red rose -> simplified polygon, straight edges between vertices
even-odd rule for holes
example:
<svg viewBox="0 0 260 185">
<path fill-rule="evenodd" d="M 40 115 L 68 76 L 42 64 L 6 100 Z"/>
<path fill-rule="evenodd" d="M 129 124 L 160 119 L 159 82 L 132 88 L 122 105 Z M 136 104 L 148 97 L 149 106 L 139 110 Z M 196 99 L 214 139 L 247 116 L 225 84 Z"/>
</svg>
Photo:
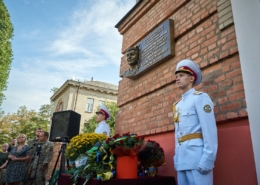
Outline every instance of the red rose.
<svg viewBox="0 0 260 185">
<path fill-rule="evenodd" d="M 119 134 L 116 134 L 112 137 L 115 139 L 119 137 Z"/>
</svg>

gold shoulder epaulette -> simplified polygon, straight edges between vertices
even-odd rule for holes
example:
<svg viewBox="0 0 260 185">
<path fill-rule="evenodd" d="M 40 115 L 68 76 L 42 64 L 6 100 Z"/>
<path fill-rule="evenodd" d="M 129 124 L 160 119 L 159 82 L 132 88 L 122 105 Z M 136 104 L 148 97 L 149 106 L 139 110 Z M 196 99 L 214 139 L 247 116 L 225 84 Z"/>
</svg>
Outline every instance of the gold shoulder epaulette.
<svg viewBox="0 0 260 185">
<path fill-rule="evenodd" d="M 173 107 L 174 106 L 180 101 L 177 101 L 173 103 Z"/>
<path fill-rule="evenodd" d="M 173 120 L 174 122 L 178 122 L 179 118 L 179 113 L 176 117 L 175 113 L 176 111 L 176 106 L 179 101 L 177 101 L 173 103 Z"/>
<path fill-rule="evenodd" d="M 198 91 L 194 91 L 194 95 L 201 95 L 203 92 Z"/>
</svg>

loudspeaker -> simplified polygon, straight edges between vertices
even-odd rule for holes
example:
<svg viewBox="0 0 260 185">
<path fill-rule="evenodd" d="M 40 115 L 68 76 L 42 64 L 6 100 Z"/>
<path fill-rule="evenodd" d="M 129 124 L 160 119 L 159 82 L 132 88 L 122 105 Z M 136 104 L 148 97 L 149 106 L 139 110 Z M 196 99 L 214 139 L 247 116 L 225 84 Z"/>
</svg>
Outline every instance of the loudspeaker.
<svg viewBox="0 0 260 185">
<path fill-rule="evenodd" d="M 52 122 L 50 132 L 50 136 L 49 140 L 55 142 L 61 142 L 63 138 L 68 137 L 69 140 L 73 137 L 79 134 L 80 124 L 81 115 L 71 110 L 67 110 L 69 111 L 65 111 L 57 112 L 53 113 Z"/>
</svg>

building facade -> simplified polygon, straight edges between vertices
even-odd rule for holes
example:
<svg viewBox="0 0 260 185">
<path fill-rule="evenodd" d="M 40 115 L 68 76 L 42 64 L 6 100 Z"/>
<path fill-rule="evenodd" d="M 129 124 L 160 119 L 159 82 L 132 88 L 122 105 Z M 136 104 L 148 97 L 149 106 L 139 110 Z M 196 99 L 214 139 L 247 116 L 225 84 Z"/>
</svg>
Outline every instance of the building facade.
<svg viewBox="0 0 260 185">
<path fill-rule="evenodd" d="M 146 138 L 156 140 L 165 150 L 167 164 L 158 170 L 161 175 L 176 175 L 173 166 L 173 159 L 175 143 L 172 109 L 172 104 L 181 98 L 181 92 L 175 85 L 175 67 L 179 61 L 186 58 L 191 59 L 199 65 L 203 74 L 203 82 L 194 89 L 208 93 L 215 105 L 214 110 L 218 128 L 219 148 L 214 170 L 214 185 L 227 184 L 238 185 L 247 184 L 256 185 L 260 174 L 259 167 L 260 156 L 259 158 L 260 148 L 256 143 L 259 137 L 259 125 L 257 121 L 257 106 L 260 100 L 256 92 L 260 93 L 259 81 L 253 80 L 249 77 L 257 79 L 256 75 L 260 66 L 259 55 L 256 50 L 260 44 L 258 35 L 260 30 L 260 2 L 256 1 L 248 3 L 242 0 L 156 0 L 138 0 L 133 8 L 117 23 L 116 27 L 123 37 L 122 51 L 124 55 L 127 48 L 135 46 L 150 33 L 168 19 L 174 20 L 174 37 L 175 55 L 135 79 L 123 77 L 119 83 L 118 96 L 118 104 L 119 110 L 116 121 L 115 133 L 131 132 L 146 136 Z M 120 76 L 129 68 L 126 56 L 121 57 Z M 247 38 L 251 43 L 246 44 Z"/>
</svg>

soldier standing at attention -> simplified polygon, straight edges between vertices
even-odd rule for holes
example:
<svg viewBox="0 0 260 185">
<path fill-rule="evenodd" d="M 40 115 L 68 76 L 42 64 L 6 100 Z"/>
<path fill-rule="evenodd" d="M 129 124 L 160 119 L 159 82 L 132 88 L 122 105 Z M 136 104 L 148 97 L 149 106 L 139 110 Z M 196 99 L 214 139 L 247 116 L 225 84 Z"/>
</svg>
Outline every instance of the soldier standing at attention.
<svg viewBox="0 0 260 185">
<path fill-rule="evenodd" d="M 48 142 L 49 134 L 50 133 L 43 131 L 42 131 L 39 136 L 39 137 L 38 141 L 42 143 L 41 148 L 40 155 L 36 156 L 32 166 L 32 169 L 30 175 L 31 179 L 35 179 L 33 181 L 35 185 L 45 185 L 45 180 L 46 182 L 45 175 L 47 174 L 48 170 L 48 166 L 52 159 L 53 155 L 53 142 L 52 144 L 49 140 Z M 37 168 L 37 164 L 38 162 L 38 166 Z M 33 176 L 36 175 L 35 177 Z"/>
<path fill-rule="evenodd" d="M 175 73 L 176 77 L 176 84 L 183 92 L 181 100 L 173 104 L 175 131 L 175 145 L 174 166 L 177 173 L 179 185 L 213 185 L 213 171 L 212 171 L 216 157 L 218 144 L 216 123 L 214 115 L 214 106 L 208 94 L 196 91 L 193 87 L 200 84 L 202 80 L 202 74 L 200 69 L 197 64 L 190 60 L 182 60 L 177 64 Z"/>
<path fill-rule="evenodd" d="M 97 112 L 96 113 L 96 119 L 98 123 L 98 124 L 95 130 L 95 133 L 102 134 L 104 134 L 108 136 L 109 138 L 110 134 L 110 128 L 106 122 L 106 120 L 111 118 L 111 115 L 109 111 L 105 105 L 101 105 L 100 108 L 101 109 Z"/>
</svg>

